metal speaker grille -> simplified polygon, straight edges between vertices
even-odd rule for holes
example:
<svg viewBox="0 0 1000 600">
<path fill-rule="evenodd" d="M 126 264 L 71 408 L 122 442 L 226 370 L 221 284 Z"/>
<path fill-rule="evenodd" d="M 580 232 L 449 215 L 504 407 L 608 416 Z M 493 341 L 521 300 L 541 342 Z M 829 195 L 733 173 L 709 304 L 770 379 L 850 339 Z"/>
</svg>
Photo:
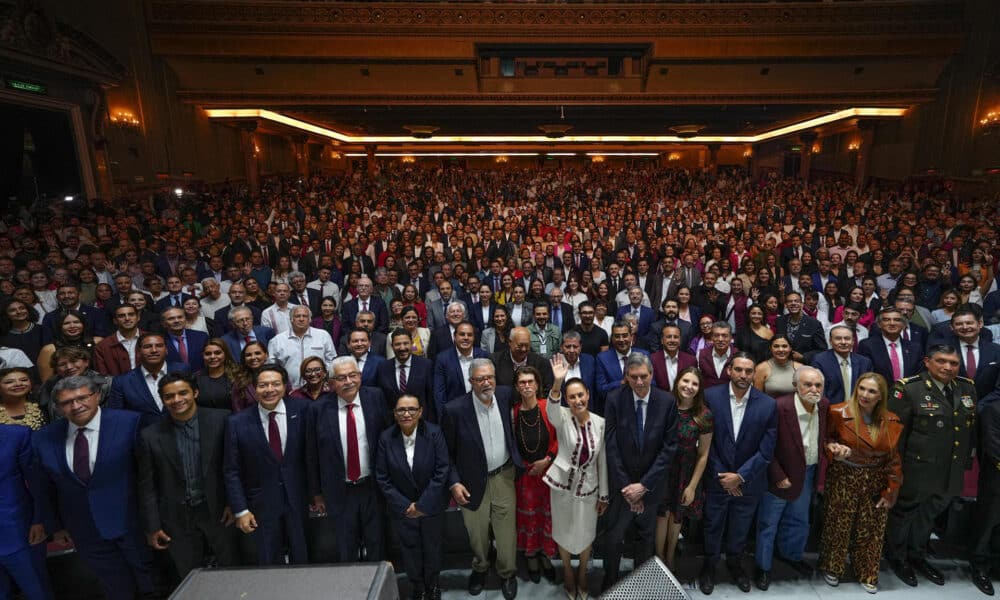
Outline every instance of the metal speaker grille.
<svg viewBox="0 0 1000 600">
<path fill-rule="evenodd" d="M 689 596 L 679 582 L 659 558 L 654 557 L 643 564 L 600 596 L 602 600 L 689 600 Z"/>
</svg>

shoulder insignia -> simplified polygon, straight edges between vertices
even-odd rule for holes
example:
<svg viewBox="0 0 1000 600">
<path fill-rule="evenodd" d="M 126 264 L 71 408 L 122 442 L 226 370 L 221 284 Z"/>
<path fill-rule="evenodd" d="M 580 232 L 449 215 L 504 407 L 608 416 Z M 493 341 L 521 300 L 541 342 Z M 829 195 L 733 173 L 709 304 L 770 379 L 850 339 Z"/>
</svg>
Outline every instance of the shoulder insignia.
<svg viewBox="0 0 1000 600">
<path fill-rule="evenodd" d="M 897 382 L 904 385 L 919 381 L 922 379 L 920 375 L 916 375 L 904 378 L 902 378 Z"/>
<path fill-rule="evenodd" d="M 956 379 L 970 384 L 975 385 L 975 384 L 974 380 L 967 377 L 959 376 L 957 376 Z"/>
</svg>

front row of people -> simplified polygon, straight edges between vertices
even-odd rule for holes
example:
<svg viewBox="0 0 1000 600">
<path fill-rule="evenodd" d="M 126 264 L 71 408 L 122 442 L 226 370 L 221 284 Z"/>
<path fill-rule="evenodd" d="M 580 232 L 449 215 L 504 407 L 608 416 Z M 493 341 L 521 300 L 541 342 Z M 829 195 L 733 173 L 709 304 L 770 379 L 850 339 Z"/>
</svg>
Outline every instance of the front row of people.
<svg viewBox="0 0 1000 600">
<path fill-rule="evenodd" d="M 439 598 L 444 511 L 450 498 L 460 507 L 473 554 L 470 595 L 483 591 L 493 545 L 504 598 L 517 596 L 516 553 L 526 552 L 530 571 L 550 571 L 554 547 L 562 560 L 566 598 L 587 598 L 586 571 L 600 516 L 605 515 L 604 588 L 617 582 L 624 542 L 634 528 L 636 565 L 657 553 L 672 563 L 681 521 L 687 516 L 704 515 L 705 559 L 698 584 L 706 595 L 714 591 L 716 566 L 724 552 L 730 578 L 745 592 L 752 584 L 740 561 L 753 524 L 757 529 L 754 584 L 767 590 L 774 555 L 804 571 L 812 571 L 802 558 L 809 531 L 809 505 L 814 489 L 827 490 L 820 567 L 828 584 L 839 585 L 848 557 L 864 590 L 876 592 L 883 538 L 893 571 L 907 584 L 916 585 L 916 571 L 939 585 L 944 580 L 924 555 L 933 521 L 959 491 L 973 445 L 976 392 L 971 381 L 957 377 L 959 358 L 953 347 L 931 347 L 923 374 L 898 381 L 891 393 L 880 374 L 861 374 L 848 401 L 830 407 L 823 397 L 823 374 L 805 366 L 795 372 L 793 393 L 773 399 L 752 386 L 755 364 L 748 353 L 734 353 L 727 367 L 730 382 L 704 390 L 698 369 L 686 368 L 676 375 L 673 395 L 654 386 L 649 357 L 636 352 L 624 358 L 622 385 L 606 397 L 603 417 L 590 412 L 591 392 L 559 353 L 550 360 L 554 380 L 548 398 L 539 398 L 540 374 L 525 366 L 515 376 L 517 392 L 499 385 L 490 359 L 471 360 L 467 393 L 444 404 L 438 426 L 424 419 L 421 400 L 404 392 L 390 408 L 379 389 L 363 387 L 357 362 L 349 356 L 333 360 L 328 393 L 313 402 L 287 395 L 288 377 L 282 366 L 264 365 L 255 374 L 256 405 L 233 415 L 199 405 L 197 379 L 175 372 L 159 378 L 157 391 L 168 416 L 143 429 L 135 412 L 100 408 L 100 388 L 89 377 L 66 376 L 51 390 L 55 407 L 64 417 L 34 435 L 34 461 L 27 460 L 24 438 L 2 431 L 6 486 L 18 488 L 19 538 L 34 545 L 51 533 L 56 541 L 72 541 L 111 599 L 131 598 L 152 590 L 149 548 L 166 551 L 181 576 L 212 558 L 217 566 L 237 565 L 249 553 L 258 564 L 305 563 L 309 554 L 309 529 L 323 529 L 335 542 L 336 561 L 381 560 L 385 555 L 382 515 L 388 514 L 416 598 Z M 4 585 L 11 576 L 29 599 L 49 597 L 41 563 L 25 543 L 0 557 Z M 973 579 L 987 568 L 990 527 L 976 541 Z M 993 477 L 991 462 L 981 477 Z"/>
</svg>

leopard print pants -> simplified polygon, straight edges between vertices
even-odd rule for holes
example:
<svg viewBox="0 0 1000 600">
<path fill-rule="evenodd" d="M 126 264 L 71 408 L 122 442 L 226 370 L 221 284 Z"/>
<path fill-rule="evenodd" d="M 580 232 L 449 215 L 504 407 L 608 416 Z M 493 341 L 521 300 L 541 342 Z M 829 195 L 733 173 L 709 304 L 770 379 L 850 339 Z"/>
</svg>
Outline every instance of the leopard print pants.
<svg viewBox="0 0 1000 600">
<path fill-rule="evenodd" d="M 840 579 L 844 574 L 849 549 L 854 571 L 860 583 L 877 584 L 888 510 L 876 508 L 879 495 L 886 485 L 885 469 L 852 467 L 836 461 L 831 463 L 826 478 L 826 503 L 821 541 L 822 554 L 820 569 Z"/>
</svg>

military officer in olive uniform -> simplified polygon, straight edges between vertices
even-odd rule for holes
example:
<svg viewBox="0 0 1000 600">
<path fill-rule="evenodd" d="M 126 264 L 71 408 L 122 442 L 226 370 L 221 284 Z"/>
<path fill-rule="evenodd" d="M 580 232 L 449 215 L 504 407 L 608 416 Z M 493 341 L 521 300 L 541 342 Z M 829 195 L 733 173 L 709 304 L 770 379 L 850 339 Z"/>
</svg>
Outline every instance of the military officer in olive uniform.
<svg viewBox="0 0 1000 600">
<path fill-rule="evenodd" d="M 916 570 L 936 585 L 944 585 L 943 575 L 926 560 L 925 550 L 935 520 L 961 492 L 965 469 L 971 466 L 971 457 L 975 442 L 976 390 L 973 381 L 959 376 L 960 360 L 957 350 L 950 346 L 939 345 L 929 348 L 924 361 L 926 372 L 897 381 L 889 399 L 889 409 L 899 416 L 905 427 L 899 442 L 899 452 L 903 462 L 903 483 L 897 503 L 890 511 L 887 526 L 886 552 L 894 572 L 906 585 L 917 586 Z"/>
</svg>

